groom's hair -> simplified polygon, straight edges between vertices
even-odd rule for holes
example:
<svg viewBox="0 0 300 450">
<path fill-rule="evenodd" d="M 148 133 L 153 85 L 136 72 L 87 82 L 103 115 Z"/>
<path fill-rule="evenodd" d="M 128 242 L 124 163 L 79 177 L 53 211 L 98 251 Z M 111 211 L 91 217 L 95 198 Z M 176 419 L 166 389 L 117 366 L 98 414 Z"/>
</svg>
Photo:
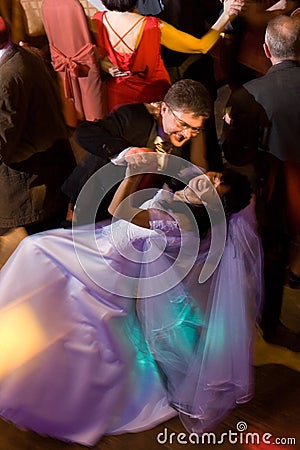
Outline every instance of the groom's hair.
<svg viewBox="0 0 300 450">
<path fill-rule="evenodd" d="M 189 79 L 183 79 L 174 83 L 167 92 L 163 101 L 176 111 L 181 111 L 185 113 L 189 113 L 196 117 L 201 116 L 207 118 L 211 117 L 212 113 L 212 101 L 208 91 L 200 82 Z"/>
</svg>

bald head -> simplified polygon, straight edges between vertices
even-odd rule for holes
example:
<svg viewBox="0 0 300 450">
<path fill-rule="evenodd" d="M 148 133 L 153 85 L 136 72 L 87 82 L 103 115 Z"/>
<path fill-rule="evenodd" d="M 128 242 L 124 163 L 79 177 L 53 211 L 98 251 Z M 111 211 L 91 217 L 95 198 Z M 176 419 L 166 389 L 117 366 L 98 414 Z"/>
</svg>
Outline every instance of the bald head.
<svg viewBox="0 0 300 450">
<path fill-rule="evenodd" d="M 297 60 L 300 56 L 300 21 L 296 19 L 297 18 L 284 15 L 280 15 L 269 21 L 266 30 L 265 39 L 265 43 L 267 46 L 271 57 L 274 61 L 291 60 Z"/>
<path fill-rule="evenodd" d="M 9 41 L 10 37 L 9 29 L 8 25 L 4 19 L 0 16 L 0 48 L 6 44 Z"/>
</svg>

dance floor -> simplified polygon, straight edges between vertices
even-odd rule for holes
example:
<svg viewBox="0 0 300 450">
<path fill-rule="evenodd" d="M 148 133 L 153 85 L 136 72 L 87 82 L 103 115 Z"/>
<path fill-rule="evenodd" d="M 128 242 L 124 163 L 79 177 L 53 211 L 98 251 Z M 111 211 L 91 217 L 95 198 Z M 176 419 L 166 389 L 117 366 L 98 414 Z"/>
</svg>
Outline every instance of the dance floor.
<svg viewBox="0 0 300 450">
<path fill-rule="evenodd" d="M 179 435 L 186 432 L 177 417 L 150 430 L 134 434 L 126 434 L 114 436 L 105 436 L 90 450 L 125 450 L 168 449 L 178 450 L 183 448 L 190 449 L 196 448 L 207 449 L 215 449 L 219 447 L 225 450 L 233 449 L 246 450 L 286 449 L 295 450 L 300 448 L 300 353 L 295 353 L 281 347 L 265 343 L 257 330 L 257 339 L 255 351 L 255 396 L 249 403 L 239 406 L 202 441 L 197 446 L 194 435 Z M 61 442 L 45 436 L 40 436 L 30 431 L 19 430 L 10 424 L 0 420 L 0 450 L 79 450 L 87 447 L 79 445 Z M 300 305 L 299 292 L 286 288 L 284 311 L 288 318 L 290 313 L 295 318 L 293 308 L 298 309 L 298 321 L 300 317 L 299 311 Z M 268 444 L 276 439 L 278 443 Z"/>
</svg>

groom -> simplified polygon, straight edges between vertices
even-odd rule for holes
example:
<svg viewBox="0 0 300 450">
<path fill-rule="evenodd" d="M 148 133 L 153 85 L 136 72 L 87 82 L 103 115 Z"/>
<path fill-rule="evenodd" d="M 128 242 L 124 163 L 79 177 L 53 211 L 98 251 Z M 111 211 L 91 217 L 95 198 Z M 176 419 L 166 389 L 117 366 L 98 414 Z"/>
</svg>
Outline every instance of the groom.
<svg viewBox="0 0 300 450">
<path fill-rule="evenodd" d="M 82 187 L 92 174 L 112 160 L 117 165 L 124 164 L 127 156 L 132 154 L 153 151 L 157 140 L 167 141 L 172 148 L 172 153 L 191 161 L 192 163 L 205 169 L 212 168 L 208 167 L 205 142 L 205 121 L 211 115 L 212 103 L 209 94 L 202 84 L 194 80 L 184 79 L 173 84 L 169 89 L 162 102 L 147 104 L 142 103 L 123 105 L 101 120 L 94 122 L 85 121 L 79 125 L 74 134 L 75 141 L 90 154 L 79 164 L 63 186 L 63 192 L 69 196 L 71 203 L 75 204 L 78 195 Z M 124 165 L 115 169 L 123 170 L 125 175 Z M 191 141 L 189 148 L 185 145 Z"/>
</svg>

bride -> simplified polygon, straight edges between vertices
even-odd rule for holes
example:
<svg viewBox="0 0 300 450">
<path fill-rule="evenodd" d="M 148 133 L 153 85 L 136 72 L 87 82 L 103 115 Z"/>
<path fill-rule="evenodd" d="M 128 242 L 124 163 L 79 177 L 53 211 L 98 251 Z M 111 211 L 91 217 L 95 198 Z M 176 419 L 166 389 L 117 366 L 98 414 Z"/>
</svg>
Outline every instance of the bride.
<svg viewBox="0 0 300 450">
<path fill-rule="evenodd" d="M 246 178 L 234 172 L 198 174 L 188 181 L 184 189 L 174 193 L 162 189 L 137 208 L 136 190 L 143 175 L 134 169 L 136 161 L 131 162 L 127 176 L 118 187 L 109 209 L 113 217 L 112 223 L 53 230 L 30 236 L 23 241 L 0 272 L 0 417 L 22 427 L 63 440 L 92 446 L 104 435 L 136 432 L 155 426 L 178 414 L 188 432 L 201 433 L 214 427 L 238 404 L 249 400 L 254 393 L 251 364 L 253 330 L 261 299 L 261 249 L 256 227 L 250 189 Z M 215 230 L 224 236 L 223 245 L 212 248 Z"/>
</svg>

